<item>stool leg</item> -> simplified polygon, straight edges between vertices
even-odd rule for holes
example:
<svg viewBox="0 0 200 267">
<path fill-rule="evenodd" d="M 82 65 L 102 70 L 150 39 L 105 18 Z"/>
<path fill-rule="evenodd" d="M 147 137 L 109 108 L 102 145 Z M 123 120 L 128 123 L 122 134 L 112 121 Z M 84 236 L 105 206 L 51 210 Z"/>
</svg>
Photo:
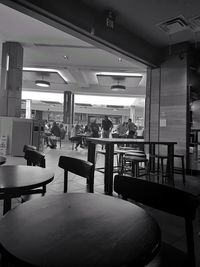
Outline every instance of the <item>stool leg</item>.
<svg viewBox="0 0 200 267">
<path fill-rule="evenodd" d="M 184 186 L 185 184 L 185 172 L 184 161 L 184 157 L 181 158 L 182 166 L 182 171 L 183 181 Z"/>
<path fill-rule="evenodd" d="M 159 182 L 159 178 L 160 166 L 160 161 L 158 157 L 157 160 L 157 182 Z"/>
</svg>

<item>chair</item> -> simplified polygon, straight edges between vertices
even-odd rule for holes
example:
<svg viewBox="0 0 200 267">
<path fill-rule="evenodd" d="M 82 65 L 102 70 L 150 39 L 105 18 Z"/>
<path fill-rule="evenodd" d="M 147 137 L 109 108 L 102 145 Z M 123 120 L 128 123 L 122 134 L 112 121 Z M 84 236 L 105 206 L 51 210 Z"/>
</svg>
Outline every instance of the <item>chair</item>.
<svg viewBox="0 0 200 267">
<path fill-rule="evenodd" d="M 45 168 L 46 164 L 45 159 L 45 154 L 42 152 L 35 150 L 31 150 L 27 149 L 25 152 L 24 158 L 27 160 L 27 165 L 30 166 L 37 166 Z"/>
<path fill-rule="evenodd" d="M 68 172 L 71 172 L 75 174 L 83 177 L 87 179 L 87 191 L 91 193 L 95 192 L 94 191 L 94 166 L 91 162 L 85 161 L 81 159 L 74 158 L 65 156 L 60 156 L 58 166 L 63 169 L 64 169 L 64 193 L 66 193 L 68 188 Z"/>
<path fill-rule="evenodd" d="M 187 261 L 185 261 L 186 265 L 185 266 L 195 267 L 194 239 L 193 238 L 193 223 L 192 223 L 195 218 L 196 209 L 199 203 L 197 198 L 193 195 L 187 192 L 180 190 L 176 188 L 144 180 L 126 176 L 116 175 L 114 181 L 114 191 L 121 195 L 125 200 L 129 198 L 135 201 L 159 210 L 164 211 L 177 216 L 181 217 L 185 219 L 186 234 L 187 242 Z M 163 243 L 160 255 L 161 255 L 161 266 L 182 266 L 178 264 L 174 265 L 175 260 L 177 255 L 183 256 L 184 253 L 177 249 L 167 244 Z M 172 259 L 172 263 L 168 262 Z M 171 252 L 168 254 L 169 250 Z"/>
<path fill-rule="evenodd" d="M 46 167 L 45 154 L 36 150 L 29 149 L 30 147 L 24 149 L 25 151 L 24 158 L 27 162 L 27 166 L 36 166 L 44 168 Z M 45 185 L 41 187 L 43 188 L 41 189 L 35 189 L 26 191 L 26 192 L 22 194 L 25 195 L 40 193 L 43 195 L 46 193 L 46 185 Z"/>
<path fill-rule="evenodd" d="M 24 145 L 23 150 L 24 154 L 26 151 L 27 150 L 34 150 L 38 149 L 34 146 L 30 145 Z"/>
</svg>

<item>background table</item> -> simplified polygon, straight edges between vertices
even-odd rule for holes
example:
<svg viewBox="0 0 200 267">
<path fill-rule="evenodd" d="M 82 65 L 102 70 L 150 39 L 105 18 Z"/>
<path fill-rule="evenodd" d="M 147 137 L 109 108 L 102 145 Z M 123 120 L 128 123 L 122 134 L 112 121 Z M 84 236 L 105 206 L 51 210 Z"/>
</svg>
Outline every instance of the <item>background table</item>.
<svg viewBox="0 0 200 267">
<path fill-rule="evenodd" d="M 14 165 L 8 165 L 4 166 L 0 166 L 0 195 L 1 199 L 4 199 L 4 208 L 3 213 L 5 214 L 11 207 L 11 199 L 18 196 L 23 195 L 23 194 L 26 190 L 33 189 L 43 186 L 49 183 L 53 180 L 54 176 L 53 172 L 48 169 L 39 167 Z"/>
<path fill-rule="evenodd" d="M 145 145 L 149 145 L 149 150 L 151 155 L 155 154 L 155 146 L 158 145 L 163 145 L 167 146 L 168 163 L 169 177 L 169 181 L 172 185 L 174 182 L 174 146 L 177 142 L 159 141 L 160 142 L 152 141 L 145 141 L 144 139 L 116 138 L 87 138 L 88 142 L 88 161 L 93 162 L 91 163 L 95 164 L 95 156 L 96 144 L 106 145 L 105 146 L 106 151 L 105 160 L 104 185 L 104 190 L 106 194 L 112 195 L 113 189 L 113 165 L 114 149 L 114 145 L 117 144 L 122 144 L 120 145 L 128 144 Z"/>
<path fill-rule="evenodd" d="M 0 156 L 0 165 L 3 165 L 6 161 L 6 157 L 2 156 Z"/>
<path fill-rule="evenodd" d="M 34 199 L 27 202 L 8 212 L 0 222 L 0 240 L 3 251 L 9 254 L 11 258 L 15 257 L 18 259 L 17 266 L 29 266 L 28 264 L 32 264 L 31 266 L 72 267 L 76 266 L 99 267 L 107 266 L 120 267 L 130 263 L 134 266 L 138 266 L 139 263 L 148 262 L 159 251 L 160 237 L 160 230 L 156 221 L 141 208 L 129 202 L 109 196 L 86 193 L 70 193 L 66 194 L 46 196 L 42 198 Z"/>
</svg>

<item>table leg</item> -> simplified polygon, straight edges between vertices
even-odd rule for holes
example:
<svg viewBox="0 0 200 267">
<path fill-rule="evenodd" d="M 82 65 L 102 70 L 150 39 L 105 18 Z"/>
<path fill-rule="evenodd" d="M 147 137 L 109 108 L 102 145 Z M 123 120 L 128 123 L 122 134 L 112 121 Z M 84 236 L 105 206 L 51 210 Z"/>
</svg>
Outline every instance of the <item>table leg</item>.
<svg viewBox="0 0 200 267">
<path fill-rule="evenodd" d="M 168 168 L 169 174 L 169 184 L 175 185 L 174 184 L 174 144 L 168 144 L 168 161 L 169 163 L 168 167 L 169 169 Z"/>
<path fill-rule="evenodd" d="M 4 200 L 3 211 L 3 215 L 8 212 L 11 208 L 11 197 L 5 197 Z"/>
<path fill-rule="evenodd" d="M 93 143 L 89 141 L 88 144 L 88 161 L 94 164 L 95 164 L 95 158 L 96 144 Z"/>
<path fill-rule="evenodd" d="M 155 144 L 150 144 L 149 147 L 150 161 L 150 167 L 149 168 L 151 172 L 155 172 L 155 156 L 154 158 L 155 152 Z"/>
<path fill-rule="evenodd" d="M 113 170 L 114 152 L 114 144 L 106 144 L 105 149 L 106 147 L 105 164 L 105 171 L 104 175 L 105 193 L 109 195 L 112 195 L 113 189 Z"/>
</svg>

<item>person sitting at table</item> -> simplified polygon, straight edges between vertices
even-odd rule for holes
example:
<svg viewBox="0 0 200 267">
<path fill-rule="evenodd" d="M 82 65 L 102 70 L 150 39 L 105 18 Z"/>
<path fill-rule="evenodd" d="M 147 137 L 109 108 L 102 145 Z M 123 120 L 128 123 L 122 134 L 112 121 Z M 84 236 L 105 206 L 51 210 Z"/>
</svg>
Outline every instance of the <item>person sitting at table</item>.
<svg viewBox="0 0 200 267">
<path fill-rule="evenodd" d="M 118 135 L 118 138 L 126 138 L 127 137 L 127 133 L 128 129 L 126 122 L 122 122 L 124 123 L 120 123 L 117 127 L 116 131 Z"/>
<path fill-rule="evenodd" d="M 52 135 L 49 137 L 50 147 L 51 148 L 56 148 L 57 146 L 57 141 L 60 137 L 60 129 L 56 122 L 54 120 L 53 125 L 50 131 Z"/>
<path fill-rule="evenodd" d="M 76 124 L 75 128 L 72 124 L 71 134 L 69 140 L 73 142 L 77 142 L 76 143 L 75 149 L 77 150 L 79 146 L 83 148 L 82 140 L 82 136 L 78 136 L 79 133 L 80 135 L 79 126 L 78 128 Z"/>
</svg>

